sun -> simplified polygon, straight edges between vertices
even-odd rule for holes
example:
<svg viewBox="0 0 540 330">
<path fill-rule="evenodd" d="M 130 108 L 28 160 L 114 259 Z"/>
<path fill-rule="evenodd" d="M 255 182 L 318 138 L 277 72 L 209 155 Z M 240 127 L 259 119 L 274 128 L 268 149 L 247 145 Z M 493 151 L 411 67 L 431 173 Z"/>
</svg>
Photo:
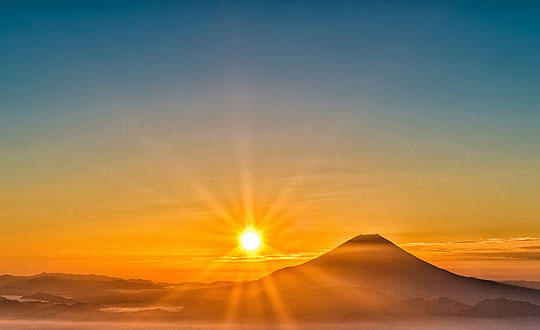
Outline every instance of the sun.
<svg viewBox="0 0 540 330">
<path fill-rule="evenodd" d="M 251 230 L 247 230 L 241 234 L 240 237 L 240 244 L 242 248 L 248 251 L 254 251 L 258 249 L 261 245 L 261 239 L 259 235 L 255 231 Z"/>
</svg>

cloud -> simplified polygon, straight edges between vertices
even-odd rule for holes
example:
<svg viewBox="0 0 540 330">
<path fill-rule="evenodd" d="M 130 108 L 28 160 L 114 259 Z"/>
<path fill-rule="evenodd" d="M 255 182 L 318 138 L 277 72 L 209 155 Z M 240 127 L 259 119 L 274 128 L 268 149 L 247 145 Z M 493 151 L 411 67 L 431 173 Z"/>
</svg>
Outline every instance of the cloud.
<svg viewBox="0 0 540 330">
<path fill-rule="evenodd" d="M 540 245 L 536 245 L 534 246 L 528 246 L 518 247 L 519 249 L 532 250 L 540 250 Z"/>
<path fill-rule="evenodd" d="M 473 260 L 540 260 L 540 245 L 531 245 L 530 242 L 540 242 L 540 238 L 534 237 L 515 237 L 511 238 L 492 238 L 444 242 L 413 242 L 400 245 L 416 254 L 424 255 L 427 258 L 430 254 L 434 258 Z"/>
<path fill-rule="evenodd" d="M 462 254 L 463 256 L 467 257 L 472 257 L 475 259 L 494 260 L 492 259 L 501 260 L 540 260 L 540 252 L 467 252 Z"/>
<path fill-rule="evenodd" d="M 535 241 L 540 241 L 540 238 L 530 237 L 525 237 L 521 238 L 514 238 L 511 240 L 520 241 L 524 241 L 528 242 Z"/>
<path fill-rule="evenodd" d="M 292 260 L 307 260 L 312 259 L 318 256 L 323 253 L 315 252 L 300 252 L 302 253 L 282 254 L 263 255 L 229 256 L 210 257 L 204 258 L 200 258 L 197 260 L 202 260 L 218 262 L 254 262 L 269 261 Z"/>
</svg>

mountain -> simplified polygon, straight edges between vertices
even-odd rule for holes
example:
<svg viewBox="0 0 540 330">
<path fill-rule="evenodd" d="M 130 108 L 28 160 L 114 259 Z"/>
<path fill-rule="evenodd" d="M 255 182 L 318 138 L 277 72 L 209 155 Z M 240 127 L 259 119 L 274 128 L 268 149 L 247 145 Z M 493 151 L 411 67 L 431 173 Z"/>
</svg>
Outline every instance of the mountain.
<svg viewBox="0 0 540 330">
<path fill-rule="evenodd" d="M 458 302 L 448 298 L 442 297 L 435 299 L 431 300 L 427 300 L 422 298 L 415 298 L 407 301 L 408 305 L 412 307 L 420 313 L 425 314 L 439 316 L 449 316 L 458 315 L 471 306 L 463 303 Z"/>
<path fill-rule="evenodd" d="M 403 302 L 376 291 L 359 287 L 339 286 L 320 288 L 313 288 L 306 286 L 284 289 L 277 287 L 258 288 L 256 282 L 250 286 L 237 287 L 231 291 L 233 299 L 220 306 L 214 303 L 210 306 L 203 304 L 187 305 L 185 311 L 186 317 L 204 317 L 204 315 L 197 315 L 197 311 L 211 311 L 214 319 L 227 319 L 237 321 L 317 321 L 334 321 L 347 322 L 362 319 L 381 319 L 387 317 L 403 317 L 416 314 L 415 309 Z"/>
<path fill-rule="evenodd" d="M 529 288 L 536 289 L 540 290 L 540 281 L 519 281 L 513 280 L 515 281 L 499 281 L 499 282 L 510 285 L 524 287 Z"/>
<path fill-rule="evenodd" d="M 409 317 L 421 315 L 442 316 L 476 315 L 481 314 L 476 304 L 484 304 L 491 299 L 503 298 L 512 302 L 507 305 L 511 311 L 519 302 L 540 303 L 540 291 L 457 275 L 427 263 L 410 254 L 379 235 L 359 235 L 321 256 L 298 266 L 281 269 L 259 280 L 210 291 L 212 298 L 229 303 L 233 301 L 231 309 L 236 311 L 234 315 L 244 318 L 272 318 L 272 314 L 286 313 L 292 319 L 335 319 L 348 321 L 360 318 L 376 318 L 384 316 Z M 203 302 L 192 304 L 187 304 L 184 312 L 195 316 L 200 309 L 211 310 L 215 316 L 225 312 L 219 309 L 219 303 L 206 308 Z M 194 296 L 203 296 L 201 291 Z M 184 294 L 191 295 L 190 290 Z"/>
<path fill-rule="evenodd" d="M 485 299 L 474 305 L 469 305 L 457 302 L 447 298 L 440 298 L 433 300 L 426 300 L 421 298 L 418 298 L 407 301 L 410 306 L 414 306 L 416 310 L 424 315 L 441 316 L 461 316 L 479 318 L 513 318 L 536 317 L 540 317 L 540 306 L 535 305 L 527 302 L 511 300 L 502 298 L 494 299 Z"/>
<path fill-rule="evenodd" d="M 80 303 L 72 305 L 46 303 L 42 302 L 21 302 L 10 300 L 0 297 L 0 318 L 33 320 L 34 319 L 71 319 L 75 320 L 88 318 L 89 319 L 100 316 L 100 312 L 96 310 L 94 306 Z"/>
<path fill-rule="evenodd" d="M 128 280 L 112 277 L 96 275 L 79 275 L 55 273 L 42 273 L 37 275 L 27 276 L 18 276 L 4 275 L 0 276 L 0 295 L 20 295 L 24 296 L 33 294 L 40 292 L 62 296 L 74 296 L 91 292 L 97 292 L 109 290 L 138 290 L 159 289 L 165 286 L 164 285 L 145 280 Z"/>
<path fill-rule="evenodd" d="M 491 281 L 461 276 L 437 267 L 422 260 L 405 251 L 381 236 L 376 234 L 357 236 L 325 254 L 298 266 L 281 269 L 260 280 L 273 283 L 281 287 L 293 287 L 301 284 L 319 288 L 328 286 L 345 285 L 358 286 L 379 291 L 397 299 L 410 299 L 415 298 L 434 299 L 442 297 L 446 297 L 463 303 L 474 304 L 486 299 L 502 298 L 525 301 L 535 304 L 540 304 L 540 291 Z"/>
<path fill-rule="evenodd" d="M 482 301 L 467 309 L 463 310 L 461 314 L 465 316 L 488 318 L 512 318 L 535 317 L 540 317 L 540 306 L 535 305 L 527 302 L 510 300 L 502 298 L 496 299 L 487 299 Z"/>
</svg>

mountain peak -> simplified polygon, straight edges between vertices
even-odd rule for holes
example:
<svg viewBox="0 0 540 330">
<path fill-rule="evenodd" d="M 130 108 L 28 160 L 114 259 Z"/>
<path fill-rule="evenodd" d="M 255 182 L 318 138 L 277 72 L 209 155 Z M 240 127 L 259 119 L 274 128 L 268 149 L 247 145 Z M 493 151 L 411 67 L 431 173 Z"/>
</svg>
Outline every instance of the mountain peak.
<svg viewBox="0 0 540 330">
<path fill-rule="evenodd" d="M 334 258 L 338 257 L 340 261 L 347 260 L 354 265 L 359 262 L 364 263 L 368 260 L 370 264 L 377 264 L 381 263 L 386 264 L 389 259 L 401 260 L 405 259 L 416 258 L 400 248 L 390 241 L 378 234 L 360 234 L 343 243 L 327 253 L 313 260 L 319 262 L 322 260 L 328 260 L 329 257 Z"/>
<path fill-rule="evenodd" d="M 354 237 L 348 241 L 346 242 L 389 242 L 389 241 L 385 239 L 385 238 L 378 234 L 361 234 Z"/>
<path fill-rule="evenodd" d="M 385 238 L 378 234 L 360 234 L 347 241 L 340 246 L 348 246 L 360 244 L 383 244 L 394 245 L 393 243 Z"/>
</svg>

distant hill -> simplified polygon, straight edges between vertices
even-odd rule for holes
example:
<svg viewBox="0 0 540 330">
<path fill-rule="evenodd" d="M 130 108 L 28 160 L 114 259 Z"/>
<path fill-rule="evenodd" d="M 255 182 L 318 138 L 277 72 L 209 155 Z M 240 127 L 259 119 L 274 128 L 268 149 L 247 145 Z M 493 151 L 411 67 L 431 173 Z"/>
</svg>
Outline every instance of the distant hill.
<svg viewBox="0 0 540 330">
<path fill-rule="evenodd" d="M 512 318 L 535 317 L 540 317 L 540 306 L 535 305 L 527 302 L 510 300 L 502 298 L 496 299 L 487 299 L 473 306 L 462 311 L 462 315 L 475 317 L 492 318 Z"/>
<path fill-rule="evenodd" d="M 41 274 L 30 276 L 18 276 L 4 275 L 0 276 L 0 295 L 29 295 L 41 292 L 57 295 L 75 295 L 92 291 L 98 292 L 108 290 L 130 290 L 159 289 L 164 285 L 145 280 L 127 280 L 111 277 L 95 275 L 78 275 L 54 273 L 41 273 Z"/>
<path fill-rule="evenodd" d="M 421 314 L 425 314 L 439 316 L 451 316 L 455 315 L 462 314 L 464 310 L 472 306 L 462 303 L 458 302 L 448 298 L 442 297 L 437 299 L 429 300 L 421 298 L 416 298 L 406 301 L 411 308 L 413 308 Z"/>
</svg>

